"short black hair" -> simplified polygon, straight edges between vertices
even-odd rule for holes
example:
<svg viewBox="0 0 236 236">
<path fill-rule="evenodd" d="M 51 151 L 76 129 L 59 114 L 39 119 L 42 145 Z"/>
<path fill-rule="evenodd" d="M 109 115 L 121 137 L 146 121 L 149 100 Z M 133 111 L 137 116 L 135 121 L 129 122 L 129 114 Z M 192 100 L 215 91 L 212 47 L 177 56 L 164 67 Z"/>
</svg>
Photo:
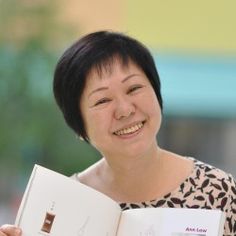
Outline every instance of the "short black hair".
<svg viewBox="0 0 236 236">
<path fill-rule="evenodd" d="M 87 135 L 85 125 L 79 103 L 80 105 L 81 96 L 84 90 L 86 82 L 86 78 L 93 68 L 95 68 L 99 71 L 108 64 L 112 64 L 114 58 L 119 58 L 126 66 L 130 60 L 137 65 L 145 74 L 149 80 L 155 92 L 161 109 L 163 108 L 162 99 L 160 88 L 160 81 L 153 57 L 147 47 L 135 39 L 128 36 L 122 33 L 109 31 L 97 31 L 84 36 L 77 41 L 66 50 L 61 57 L 58 62 L 55 69 L 53 87 L 54 95 L 57 103 L 61 110 L 68 125 L 80 136 L 89 143 L 89 139 Z"/>
</svg>

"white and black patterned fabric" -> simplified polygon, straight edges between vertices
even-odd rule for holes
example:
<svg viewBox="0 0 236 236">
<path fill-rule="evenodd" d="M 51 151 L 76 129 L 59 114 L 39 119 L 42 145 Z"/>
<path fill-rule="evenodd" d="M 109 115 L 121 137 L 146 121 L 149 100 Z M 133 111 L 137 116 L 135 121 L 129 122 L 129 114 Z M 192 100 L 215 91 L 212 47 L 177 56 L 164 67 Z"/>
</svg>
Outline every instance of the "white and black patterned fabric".
<svg viewBox="0 0 236 236">
<path fill-rule="evenodd" d="M 199 161 L 193 158 L 195 164 L 194 169 L 189 177 L 176 189 L 172 192 L 167 194 L 161 198 L 155 199 L 147 202 L 135 203 L 120 203 L 122 210 L 134 208 L 162 207 L 175 208 L 185 208 L 220 209 L 226 213 L 226 221 L 224 227 L 224 236 L 236 236 L 236 183 L 232 175 L 228 174 L 221 170 Z"/>
</svg>

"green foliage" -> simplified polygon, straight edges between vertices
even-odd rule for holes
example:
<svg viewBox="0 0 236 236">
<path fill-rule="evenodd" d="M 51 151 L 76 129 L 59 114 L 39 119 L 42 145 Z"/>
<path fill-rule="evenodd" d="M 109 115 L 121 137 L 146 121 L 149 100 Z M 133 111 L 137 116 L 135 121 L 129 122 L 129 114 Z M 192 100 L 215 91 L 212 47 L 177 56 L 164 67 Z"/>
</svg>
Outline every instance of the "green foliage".
<svg viewBox="0 0 236 236">
<path fill-rule="evenodd" d="M 48 51 L 36 49 L 30 47 L 20 50 L 15 50 L 6 47 L 0 48 L 0 105 L 1 109 L 0 136 L 0 154 L 1 168 L 8 166 L 14 169 L 23 168 L 26 170 L 31 169 L 34 163 L 38 163 L 69 174 L 71 172 L 81 170 L 93 162 L 98 159 L 98 154 L 87 145 L 75 138 L 75 134 L 66 127 L 65 123 L 54 101 L 52 94 L 52 85 L 53 70 L 56 59 L 55 55 L 49 53 Z"/>
<path fill-rule="evenodd" d="M 30 172 L 34 163 L 38 163 L 67 174 L 83 169 L 98 159 L 98 153 L 88 145 L 75 138 L 75 134 L 66 126 L 61 114 L 55 104 L 52 92 L 52 80 L 54 67 L 57 59 L 57 48 L 61 48 L 65 41 L 67 41 L 76 33 L 70 26 L 62 24 L 59 19 L 58 14 L 60 4 L 55 0 L 46 1 L 38 0 L 34 1 L 24 0 L 21 1 L 15 0 L 0 1 L 0 107 L 1 111 L 0 126 L 0 177 L 10 176 L 13 172 L 15 176 Z"/>
</svg>

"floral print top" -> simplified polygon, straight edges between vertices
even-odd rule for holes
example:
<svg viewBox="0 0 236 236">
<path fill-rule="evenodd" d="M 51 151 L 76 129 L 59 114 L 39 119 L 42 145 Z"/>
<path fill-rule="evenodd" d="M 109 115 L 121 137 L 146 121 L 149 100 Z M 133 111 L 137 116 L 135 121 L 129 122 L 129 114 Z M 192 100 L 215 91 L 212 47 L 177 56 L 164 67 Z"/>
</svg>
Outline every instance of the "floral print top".
<svg viewBox="0 0 236 236">
<path fill-rule="evenodd" d="M 147 202 L 133 203 L 120 203 L 122 210 L 125 210 L 133 208 L 140 208 L 161 207 L 176 208 L 219 209 L 226 213 L 226 219 L 224 227 L 224 236 L 236 236 L 236 183 L 232 175 L 228 174 L 221 170 L 197 160 L 193 158 L 194 164 L 194 169 L 188 178 L 176 189 L 174 191 L 167 194 L 161 198 L 155 199 Z"/>
</svg>

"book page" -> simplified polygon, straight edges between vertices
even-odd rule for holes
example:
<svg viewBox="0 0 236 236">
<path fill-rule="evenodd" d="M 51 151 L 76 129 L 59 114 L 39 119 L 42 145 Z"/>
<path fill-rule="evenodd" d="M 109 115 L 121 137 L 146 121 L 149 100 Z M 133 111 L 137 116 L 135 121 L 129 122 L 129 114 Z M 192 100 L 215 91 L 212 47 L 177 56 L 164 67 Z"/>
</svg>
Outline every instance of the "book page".
<svg viewBox="0 0 236 236">
<path fill-rule="evenodd" d="M 161 235 L 172 236 L 223 236 L 223 230 L 225 218 L 225 214 L 218 210 L 194 209 L 174 209 L 173 208 L 174 212 L 171 211 L 171 208 L 164 210 L 163 213 L 163 224 L 161 228 Z"/>
<path fill-rule="evenodd" d="M 23 236 L 38 236 L 36 235 L 57 236 L 115 236 L 116 233 L 121 211 L 120 206 L 114 201 L 103 194 L 67 177 L 47 169 L 39 166 L 35 166 L 31 179 L 28 185 L 16 219 L 16 224 L 23 229 Z"/>
<path fill-rule="evenodd" d="M 146 208 L 142 209 L 134 209 L 128 210 L 123 212 L 121 218 L 118 232 L 117 236 L 183 236 L 221 236 L 223 231 L 224 219 L 225 215 L 221 211 L 215 210 L 194 209 L 168 208 Z"/>
<path fill-rule="evenodd" d="M 161 208 L 146 208 L 142 209 L 134 209 L 126 210 L 122 212 L 118 231 L 117 236 L 159 236 L 160 234 L 160 230 L 162 223 L 163 225 L 162 218 L 162 213 Z"/>
</svg>

